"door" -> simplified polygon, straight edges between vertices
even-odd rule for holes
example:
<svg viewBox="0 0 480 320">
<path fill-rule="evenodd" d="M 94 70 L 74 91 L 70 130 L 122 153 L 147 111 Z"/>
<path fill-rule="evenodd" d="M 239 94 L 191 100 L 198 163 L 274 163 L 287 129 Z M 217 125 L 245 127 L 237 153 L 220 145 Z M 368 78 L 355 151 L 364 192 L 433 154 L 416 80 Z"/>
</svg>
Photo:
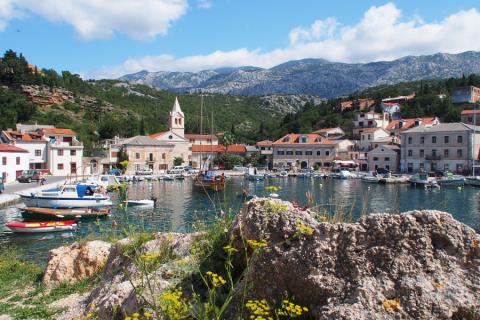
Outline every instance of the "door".
<svg viewBox="0 0 480 320">
<path fill-rule="evenodd" d="M 77 170 L 77 167 L 75 162 L 72 162 L 71 165 L 71 174 L 75 174 Z"/>
</svg>

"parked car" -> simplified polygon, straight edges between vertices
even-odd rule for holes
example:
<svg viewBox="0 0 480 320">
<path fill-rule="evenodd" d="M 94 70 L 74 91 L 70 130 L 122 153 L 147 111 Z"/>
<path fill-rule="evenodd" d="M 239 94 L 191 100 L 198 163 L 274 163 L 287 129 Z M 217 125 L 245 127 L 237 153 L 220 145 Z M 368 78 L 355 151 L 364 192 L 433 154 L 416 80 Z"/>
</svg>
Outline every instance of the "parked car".
<svg viewBox="0 0 480 320">
<path fill-rule="evenodd" d="M 245 172 L 249 169 L 248 168 L 240 165 L 235 165 L 233 168 L 234 171 L 241 171 Z"/>
<path fill-rule="evenodd" d="M 168 173 L 171 174 L 180 174 L 185 172 L 186 171 L 186 167 L 184 166 L 174 166 L 172 169 L 168 170 Z"/>
<path fill-rule="evenodd" d="M 20 176 L 17 179 L 18 182 L 24 182 L 28 183 L 34 181 L 39 181 L 40 179 L 40 171 L 38 170 L 32 169 L 34 170 L 24 170 Z"/>
</svg>

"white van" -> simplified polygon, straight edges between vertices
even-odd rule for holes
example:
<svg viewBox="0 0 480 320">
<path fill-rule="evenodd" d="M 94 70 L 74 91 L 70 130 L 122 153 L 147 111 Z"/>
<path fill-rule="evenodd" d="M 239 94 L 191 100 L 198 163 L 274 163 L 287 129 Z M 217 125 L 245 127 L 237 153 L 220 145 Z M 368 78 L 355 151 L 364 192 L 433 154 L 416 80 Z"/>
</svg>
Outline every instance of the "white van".
<svg viewBox="0 0 480 320">
<path fill-rule="evenodd" d="M 168 170 L 168 173 L 171 174 L 178 174 L 185 173 L 185 166 L 174 166 L 172 169 Z"/>
</svg>

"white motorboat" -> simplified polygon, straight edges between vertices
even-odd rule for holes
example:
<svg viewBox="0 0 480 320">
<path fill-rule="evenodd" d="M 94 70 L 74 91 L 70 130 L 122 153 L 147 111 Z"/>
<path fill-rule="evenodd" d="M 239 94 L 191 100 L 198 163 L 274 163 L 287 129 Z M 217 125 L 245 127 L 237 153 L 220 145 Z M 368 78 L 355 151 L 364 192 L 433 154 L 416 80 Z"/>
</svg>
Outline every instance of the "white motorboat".
<svg viewBox="0 0 480 320">
<path fill-rule="evenodd" d="M 480 187 L 480 176 L 469 176 L 465 178 L 465 183 L 468 185 Z"/>
<path fill-rule="evenodd" d="M 465 178 L 462 176 L 458 175 L 454 175 L 454 174 L 450 172 L 446 172 L 444 176 L 437 180 L 438 184 L 442 186 L 463 186 L 465 183 Z"/>
<path fill-rule="evenodd" d="M 353 177 L 351 172 L 346 170 L 341 170 L 339 174 L 339 178 L 342 179 L 349 179 Z"/>
<path fill-rule="evenodd" d="M 124 201 L 125 204 L 129 206 L 151 206 L 153 207 L 155 203 L 155 201 L 150 199 L 143 199 L 139 200 L 130 200 Z"/>
<path fill-rule="evenodd" d="M 111 206 L 112 202 L 106 194 L 100 193 L 97 186 L 83 183 L 76 184 L 68 184 L 64 185 L 59 188 L 43 190 L 35 193 L 25 194 L 19 194 L 21 198 L 27 207 L 59 208 L 78 208 Z"/>
<path fill-rule="evenodd" d="M 175 180 L 175 177 L 174 176 L 169 174 L 166 174 L 164 175 L 162 180 L 167 181 L 171 181 Z"/>
<path fill-rule="evenodd" d="M 412 175 L 409 180 L 409 181 L 412 186 L 429 187 L 439 187 L 439 186 L 435 178 L 429 177 L 427 173 L 418 173 L 413 175 Z"/>
<path fill-rule="evenodd" d="M 278 175 L 278 177 L 283 178 L 288 178 L 289 175 L 287 171 L 281 171 Z"/>
<path fill-rule="evenodd" d="M 265 179 L 265 173 L 262 173 L 258 171 L 256 167 L 250 167 L 249 166 L 248 171 L 245 176 L 248 179 L 246 180 L 255 181 L 260 181 Z"/>
<path fill-rule="evenodd" d="M 120 184 L 120 182 L 117 176 L 113 175 L 100 175 L 98 176 L 92 177 L 87 179 L 86 183 L 96 184 L 97 185 L 106 188 L 111 185 L 116 185 Z"/>
<path fill-rule="evenodd" d="M 310 169 L 302 169 L 298 172 L 297 177 L 300 178 L 308 178 L 313 177 L 314 171 Z"/>
<path fill-rule="evenodd" d="M 380 179 L 379 178 L 374 172 L 369 172 L 368 174 L 363 176 L 361 179 L 363 182 L 372 183 L 378 183 Z"/>
</svg>

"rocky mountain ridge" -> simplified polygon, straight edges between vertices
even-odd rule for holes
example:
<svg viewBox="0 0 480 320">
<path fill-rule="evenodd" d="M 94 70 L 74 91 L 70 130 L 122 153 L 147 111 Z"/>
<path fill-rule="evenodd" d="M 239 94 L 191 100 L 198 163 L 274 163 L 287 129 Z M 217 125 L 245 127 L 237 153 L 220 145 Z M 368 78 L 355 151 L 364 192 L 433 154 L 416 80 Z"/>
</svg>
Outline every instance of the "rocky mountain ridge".
<svg viewBox="0 0 480 320">
<path fill-rule="evenodd" d="M 159 88 L 179 92 L 200 93 L 198 92 L 259 96 L 277 94 L 309 94 L 328 98 L 344 95 L 371 87 L 425 79 L 431 79 L 457 77 L 474 73 L 480 73 L 480 52 L 469 51 L 464 53 L 454 54 L 437 53 L 433 55 L 417 56 L 408 56 L 392 61 L 383 61 L 367 63 L 345 63 L 331 62 L 321 59 L 307 59 L 287 62 L 269 69 L 253 67 L 226 68 L 196 72 L 169 72 L 165 71 L 155 72 L 142 71 L 122 76 L 120 80 L 149 85 Z"/>
</svg>

